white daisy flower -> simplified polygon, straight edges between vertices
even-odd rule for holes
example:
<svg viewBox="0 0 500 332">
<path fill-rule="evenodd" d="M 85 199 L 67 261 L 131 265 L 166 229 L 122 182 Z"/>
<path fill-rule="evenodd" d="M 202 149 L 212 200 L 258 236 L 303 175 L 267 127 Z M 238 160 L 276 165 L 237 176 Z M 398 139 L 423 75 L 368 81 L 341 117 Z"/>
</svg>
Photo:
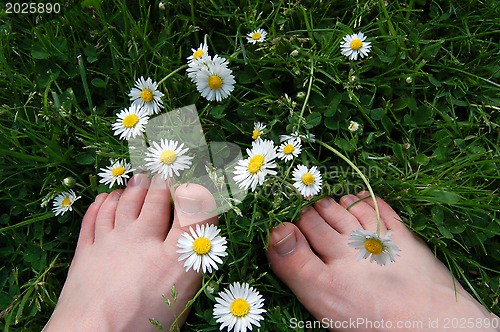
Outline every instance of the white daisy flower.
<svg viewBox="0 0 500 332">
<path fill-rule="evenodd" d="M 322 185 L 322 180 L 321 173 L 317 170 L 317 166 L 314 166 L 309 169 L 304 165 L 297 165 L 297 166 L 292 173 L 293 179 L 295 181 L 293 185 L 294 185 L 306 199 L 309 199 L 316 195 L 321 191 Z"/>
<path fill-rule="evenodd" d="M 186 71 L 188 76 L 193 83 L 196 83 L 196 78 L 197 74 L 201 71 L 202 68 L 208 68 L 208 63 L 212 63 L 213 61 L 211 56 L 205 53 L 199 58 L 197 58 L 192 61 L 188 63 L 188 67 Z M 221 59 L 220 56 L 219 59 Z"/>
<path fill-rule="evenodd" d="M 240 160 L 236 166 L 233 172 L 235 174 L 234 181 L 238 184 L 240 188 L 245 189 L 252 188 L 252 191 L 255 191 L 257 185 L 262 185 L 265 179 L 268 174 L 274 175 L 278 173 L 273 169 L 277 166 L 274 160 L 276 157 L 276 153 L 274 143 L 269 140 L 260 140 L 262 139 L 253 141 L 251 150 L 247 148 L 248 159 Z"/>
<path fill-rule="evenodd" d="M 380 265 L 382 266 L 386 264 L 390 265 L 391 262 L 395 262 L 395 257 L 400 256 L 395 251 L 401 251 L 396 244 L 392 243 L 390 237 L 393 231 L 389 231 L 384 238 L 379 237 L 377 234 L 370 231 L 359 228 L 358 230 L 352 231 L 348 244 L 350 246 L 361 251 L 357 253 L 358 260 L 365 259 L 370 257 L 370 262 L 376 261 Z"/>
<path fill-rule="evenodd" d="M 267 126 L 260 122 L 255 122 L 254 124 L 254 128 L 252 138 L 255 140 L 259 138 L 262 134 L 262 132 L 266 127 Z"/>
<path fill-rule="evenodd" d="M 62 215 L 68 211 L 72 211 L 72 204 L 78 199 L 82 197 L 80 196 L 77 197 L 73 190 L 68 190 L 70 191 L 63 192 L 56 196 L 53 203 L 53 208 L 52 210 L 54 214 L 55 212 L 55 216 Z"/>
<path fill-rule="evenodd" d="M 131 164 L 126 162 L 123 160 L 110 160 L 111 165 L 100 169 L 102 172 L 97 174 L 101 177 L 99 183 L 109 184 L 109 188 L 112 188 L 115 182 L 119 185 L 126 184 L 127 180 L 130 176 L 127 174 L 136 170 L 131 168 Z"/>
<path fill-rule="evenodd" d="M 167 180 L 168 177 L 172 177 L 174 175 L 179 176 L 179 171 L 189 168 L 192 164 L 191 160 L 194 157 L 185 155 L 185 154 L 189 149 L 187 148 L 183 149 L 184 143 L 179 144 L 178 141 L 162 139 L 159 144 L 153 141 L 151 146 L 147 149 L 145 161 L 149 162 L 145 166 L 150 170 L 159 174 L 161 174 L 163 179 Z"/>
<path fill-rule="evenodd" d="M 293 159 L 294 158 L 298 157 L 301 152 L 301 140 L 293 139 L 292 139 L 287 142 L 285 142 L 278 147 L 277 157 L 281 159 L 281 160 L 285 160 L 288 161 Z"/>
<path fill-rule="evenodd" d="M 115 130 L 114 135 L 120 135 L 119 139 L 127 139 L 134 138 L 145 131 L 145 126 L 149 119 L 148 115 L 146 110 L 140 108 L 136 105 L 132 104 L 128 109 L 123 109 L 117 116 L 116 122 L 112 125 L 112 129 Z"/>
<path fill-rule="evenodd" d="M 344 42 L 340 45 L 342 49 L 342 54 L 348 56 L 350 60 L 357 60 L 359 55 L 362 59 L 365 55 L 366 57 L 370 51 L 371 47 L 371 42 L 365 42 L 366 36 L 362 32 L 358 32 L 360 33 L 349 35 L 343 37 Z"/>
<path fill-rule="evenodd" d="M 300 134 L 299 131 L 295 131 L 288 135 L 280 135 L 280 141 L 283 142 L 292 140 L 307 141 L 313 143 L 317 140 L 315 140 L 315 135 L 311 133 L 310 133 L 306 135 Z"/>
<path fill-rule="evenodd" d="M 260 28 L 256 30 L 247 34 L 247 41 L 250 43 L 255 44 L 259 42 L 259 43 L 264 41 L 267 35 L 267 32 L 263 29 Z"/>
<path fill-rule="evenodd" d="M 208 54 L 208 45 L 203 43 L 200 43 L 200 46 L 196 49 L 191 48 L 192 54 L 187 58 L 188 62 L 192 62 L 193 60 L 200 59 L 204 54 Z"/>
<path fill-rule="evenodd" d="M 142 76 L 136 80 L 135 85 L 132 89 L 129 94 L 130 98 L 134 105 L 136 105 L 141 108 L 145 108 L 147 110 L 147 114 L 151 115 L 159 113 L 163 107 L 163 103 L 161 99 L 164 95 L 163 93 L 158 90 L 158 86 L 157 82 L 153 82 L 150 77 L 145 80 Z"/>
<path fill-rule="evenodd" d="M 203 273 L 207 272 L 212 273 L 212 266 L 216 271 L 218 268 L 217 263 L 222 264 L 223 263 L 220 257 L 224 257 L 227 256 L 226 249 L 226 241 L 225 237 L 219 236 L 220 230 L 214 225 L 201 225 L 197 224 L 195 232 L 192 227 L 189 228 L 191 235 L 187 232 L 183 233 L 179 238 L 177 245 L 180 249 L 176 252 L 181 254 L 177 261 L 187 260 L 183 263 L 186 268 L 186 273 L 192 267 L 194 271 L 199 272 L 201 266 L 201 268 Z"/>
<path fill-rule="evenodd" d="M 232 70 L 229 69 L 225 63 L 211 61 L 206 64 L 206 66 L 202 67 L 195 76 L 197 88 L 203 97 L 210 101 L 217 100 L 215 101 L 220 101 L 228 97 L 233 90 L 236 82 L 232 74 Z"/>
<path fill-rule="evenodd" d="M 247 283 L 234 282 L 229 288 L 219 293 L 219 297 L 214 298 L 217 302 L 214 307 L 213 314 L 217 323 L 221 323 L 220 330 L 227 326 L 228 331 L 245 332 L 252 329 L 252 325 L 260 327 L 259 321 L 264 319 L 261 314 L 267 311 L 263 309 L 264 301 L 258 291 L 257 291 Z"/>
<path fill-rule="evenodd" d="M 354 121 L 350 121 L 350 124 L 348 128 L 349 131 L 354 132 L 358 131 L 360 127 L 359 123 L 358 123 Z"/>
</svg>

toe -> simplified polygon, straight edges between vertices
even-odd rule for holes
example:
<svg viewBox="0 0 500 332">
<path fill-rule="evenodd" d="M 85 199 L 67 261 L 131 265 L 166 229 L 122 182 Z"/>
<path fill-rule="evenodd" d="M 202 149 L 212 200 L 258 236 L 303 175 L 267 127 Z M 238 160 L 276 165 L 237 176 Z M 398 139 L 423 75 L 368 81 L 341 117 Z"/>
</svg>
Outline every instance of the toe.
<svg viewBox="0 0 500 332">
<path fill-rule="evenodd" d="M 337 257 L 338 251 L 332 250 L 332 242 L 343 241 L 342 236 L 326 222 L 316 210 L 316 209 L 311 206 L 302 210 L 300 218 L 295 223 L 299 228 L 303 235 L 304 234 L 307 240 L 312 247 L 318 254 L 321 259 L 326 262 L 331 258 Z"/>
<path fill-rule="evenodd" d="M 213 196 L 209 190 L 202 186 L 197 184 L 184 184 L 176 188 L 174 198 L 174 227 L 186 229 L 195 224 L 204 223 L 217 223 L 217 215 L 216 211 L 217 205 Z"/>
<path fill-rule="evenodd" d="M 327 197 L 315 203 L 315 209 L 326 222 L 333 228 L 338 232 L 342 234 L 350 234 L 351 231 L 360 227 L 358 220 L 341 205 L 339 204 L 333 199 L 329 197 Z"/>
<path fill-rule="evenodd" d="M 95 234 L 96 221 L 99 210 L 106 198 L 107 194 L 104 193 L 97 196 L 94 201 L 89 207 L 84 217 L 83 218 L 79 236 L 77 246 L 77 248 L 93 244 L 94 240 Z"/>
<path fill-rule="evenodd" d="M 116 212 L 115 228 L 116 227 L 126 226 L 137 219 L 141 211 L 144 201 L 144 199 L 148 190 L 150 182 L 148 176 L 141 174 L 135 174 L 130 180 L 120 199 Z"/>
<path fill-rule="evenodd" d="M 145 198 L 139 218 L 139 226 L 142 232 L 146 233 L 147 236 L 157 236 L 165 239 L 170 225 L 171 205 L 171 195 L 167 180 L 166 182 L 160 175 L 155 175 L 152 179 L 151 184 Z"/>
<path fill-rule="evenodd" d="M 377 205 L 379 210 L 380 216 L 386 224 L 387 229 L 395 231 L 402 228 L 406 228 L 404 224 L 401 223 L 401 219 L 398 215 L 392 208 L 389 204 L 388 204 L 382 199 L 376 196 Z M 368 191 L 363 191 L 356 195 L 360 198 L 364 198 L 370 195 Z M 373 208 L 375 207 L 372 199 L 370 197 L 364 201 Z"/>
<path fill-rule="evenodd" d="M 377 216 L 375 210 L 365 201 L 368 199 L 361 200 L 357 197 L 353 195 L 346 195 L 341 198 L 340 203 L 343 206 L 348 210 L 348 212 L 355 216 L 364 229 L 374 232 L 377 230 Z M 383 235 L 386 233 L 387 229 L 383 220 L 381 219 L 380 229 Z"/>
<path fill-rule="evenodd" d="M 124 190 L 119 189 L 114 191 L 106 196 L 97 214 L 95 225 L 95 239 L 98 239 L 101 235 L 109 232 L 114 229 L 114 225 L 117 206 L 123 191 Z"/>
<path fill-rule="evenodd" d="M 308 306 L 307 299 L 311 298 L 308 293 L 308 289 L 305 285 L 316 278 L 324 270 L 326 266 L 320 258 L 313 253 L 305 237 L 299 229 L 294 225 L 290 223 L 284 223 L 271 230 L 269 237 L 269 244 L 266 253 L 272 269 L 276 275 L 286 283 L 304 305 Z"/>
<path fill-rule="evenodd" d="M 174 198 L 174 218 L 172 226 L 167 235 L 165 242 L 165 249 L 167 253 L 173 253 L 177 251 L 177 245 L 179 238 L 184 232 L 189 231 L 189 227 L 195 228 L 195 224 L 218 224 L 218 220 L 217 215 L 214 211 L 217 207 L 215 200 L 213 196 L 208 189 L 200 185 L 199 184 L 184 184 L 176 188 Z M 177 264 L 182 267 L 182 263 Z"/>
</svg>

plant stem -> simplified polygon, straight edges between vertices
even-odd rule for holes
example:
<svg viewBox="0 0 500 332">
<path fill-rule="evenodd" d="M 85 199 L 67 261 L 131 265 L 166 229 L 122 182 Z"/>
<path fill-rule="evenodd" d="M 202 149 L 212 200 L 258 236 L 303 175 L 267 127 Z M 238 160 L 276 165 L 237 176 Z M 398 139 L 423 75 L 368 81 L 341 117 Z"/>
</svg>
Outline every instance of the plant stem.
<svg viewBox="0 0 500 332">
<path fill-rule="evenodd" d="M 181 70 L 187 67 L 188 65 L 186 64 L 182 66 L 173 71 L 162 79 L 158 84 L 159 85 L 160 85 L 171 76 Z"/>
<path fill-rule="evenodd" d="M 364 175 L 355 164 L 350 161 L 350 160 L 337 150 L 329 145 L 321 141 L 317 140 L 318 143 L 333 152 L 338 156 L 341 158 L 351 166 L 357 173 L 361 178 L 367 187 L 370 193 L 370 195 L 374 203 L 375 210 L 377 218 L 377 235 L 380 236 L 381 223 L 379 211 L 377 202 L 373 191 L 367 179 Z"/>
</svg>

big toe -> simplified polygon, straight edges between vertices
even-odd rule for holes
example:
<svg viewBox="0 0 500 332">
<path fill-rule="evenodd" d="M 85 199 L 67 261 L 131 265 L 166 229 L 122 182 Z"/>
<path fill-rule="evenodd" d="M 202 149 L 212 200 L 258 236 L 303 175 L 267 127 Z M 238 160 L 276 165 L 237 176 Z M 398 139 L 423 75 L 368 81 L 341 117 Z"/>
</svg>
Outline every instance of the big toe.
<svg viewBox="0 0 500 332">
<path fill-rule="evenodd" d="M 271 230 L 269 237 L 269 244 L 266 253 L 272 269 L 279 278 L 284 281 L 306 307 L 310 304 L 311 297 L 310 290 L 306 285 L 320 275 L 326 266 L 322 260 L 313 252 L 309 245 L 307 240 L 300 230 L 294 224 L 288 223 L 284 223 Z"/>
</svg>

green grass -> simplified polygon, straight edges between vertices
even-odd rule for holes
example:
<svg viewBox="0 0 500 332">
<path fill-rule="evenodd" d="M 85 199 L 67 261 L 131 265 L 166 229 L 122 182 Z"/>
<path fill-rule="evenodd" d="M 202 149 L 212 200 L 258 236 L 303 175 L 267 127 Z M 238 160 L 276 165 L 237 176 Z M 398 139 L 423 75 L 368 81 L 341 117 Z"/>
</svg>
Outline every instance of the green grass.
<svg viewBox="0 0 500 332">
<path fill-rule="evenodd" d="M 115 112 L 130 105 L 127 95 L 137 77 L 149 76 L 158 81 L 184 64 L 190 50 L 206 38 L 211 52 L 229 58 L 237 83 L 231 97 L 220 103 L 205 101 L 181 69 L 162 84 L 166 111 L 195 103 L 208 141 L 231 141 L 246 149 L 250 144 L 253 121 L 261 121 L 273 128 L 267 136 L 277 141 L 280 134 L 289 133 L 295 125 L 342 151 L 367 175 L 377 195 L 386 199 L 427 243 L 463 286 L 491 311 L 499 315 L 500 277 L 499 167 L 500 73 L 500 8 L 497 1 L 440 1 L 418 0 L 392 1 L 385 7 L 382 1 L 172 1 L 166 2 L 164 11 L 158 9 L 158 1 L 87 0 L 88 8 L 75 1 L 65 2 L 60 14 L 7 14 L 2 0 L 0 9 L 0 208 L 0 327 L 12 331 L 39 331 L 52 312 L 72 258 L 83 213 L 99 192 L 110 190 L 97 184 L 96 173 L 113 157 L 127 157 L 127 146 L 110 131 Z M 263 331 L 287 331 L 289 318 L 313 319 L 270 270 L 263 250 L 269 228 L 293 218 L 302 206 L 294 197 L 279 195 L 249 195 L 241 206 L 244 218 L 229 210 L 219 220 L 230 244 L 228 260 L 212 279 L 219 282 L 221 289 L 233 281 L 249 281 L 267 300 Z M 361 189 L 362 183 L 348 165 L 319 144 L 307 145 L 301 161 L 330 168 L 325 177 L 328 189 L 335 198 Z M 73 188 L 83 198 L 75 204 L 77 211 L 55 218 L 48 208 L 39 207 L 43 198 L 67 189 L 61 181 L 69 176 L 77 180 Z M 340 54 L 339 45 L 344 35 L 353 31 L 363 31 L 374 45 L 369 58 L 353 63 Z M 212 316 L 213 297 L 202 294 L 196 301 L 184 330 L 218 331 Z M 261 48 L 247 44 L 244 34 L 259 26 L 269 31 L 268 40 Z M 350 119 L 362 123 L 363 133 L 351 134 L 347 129 Z M 296 105 L 286 102 L 285 92 Z"/>
</svg>

